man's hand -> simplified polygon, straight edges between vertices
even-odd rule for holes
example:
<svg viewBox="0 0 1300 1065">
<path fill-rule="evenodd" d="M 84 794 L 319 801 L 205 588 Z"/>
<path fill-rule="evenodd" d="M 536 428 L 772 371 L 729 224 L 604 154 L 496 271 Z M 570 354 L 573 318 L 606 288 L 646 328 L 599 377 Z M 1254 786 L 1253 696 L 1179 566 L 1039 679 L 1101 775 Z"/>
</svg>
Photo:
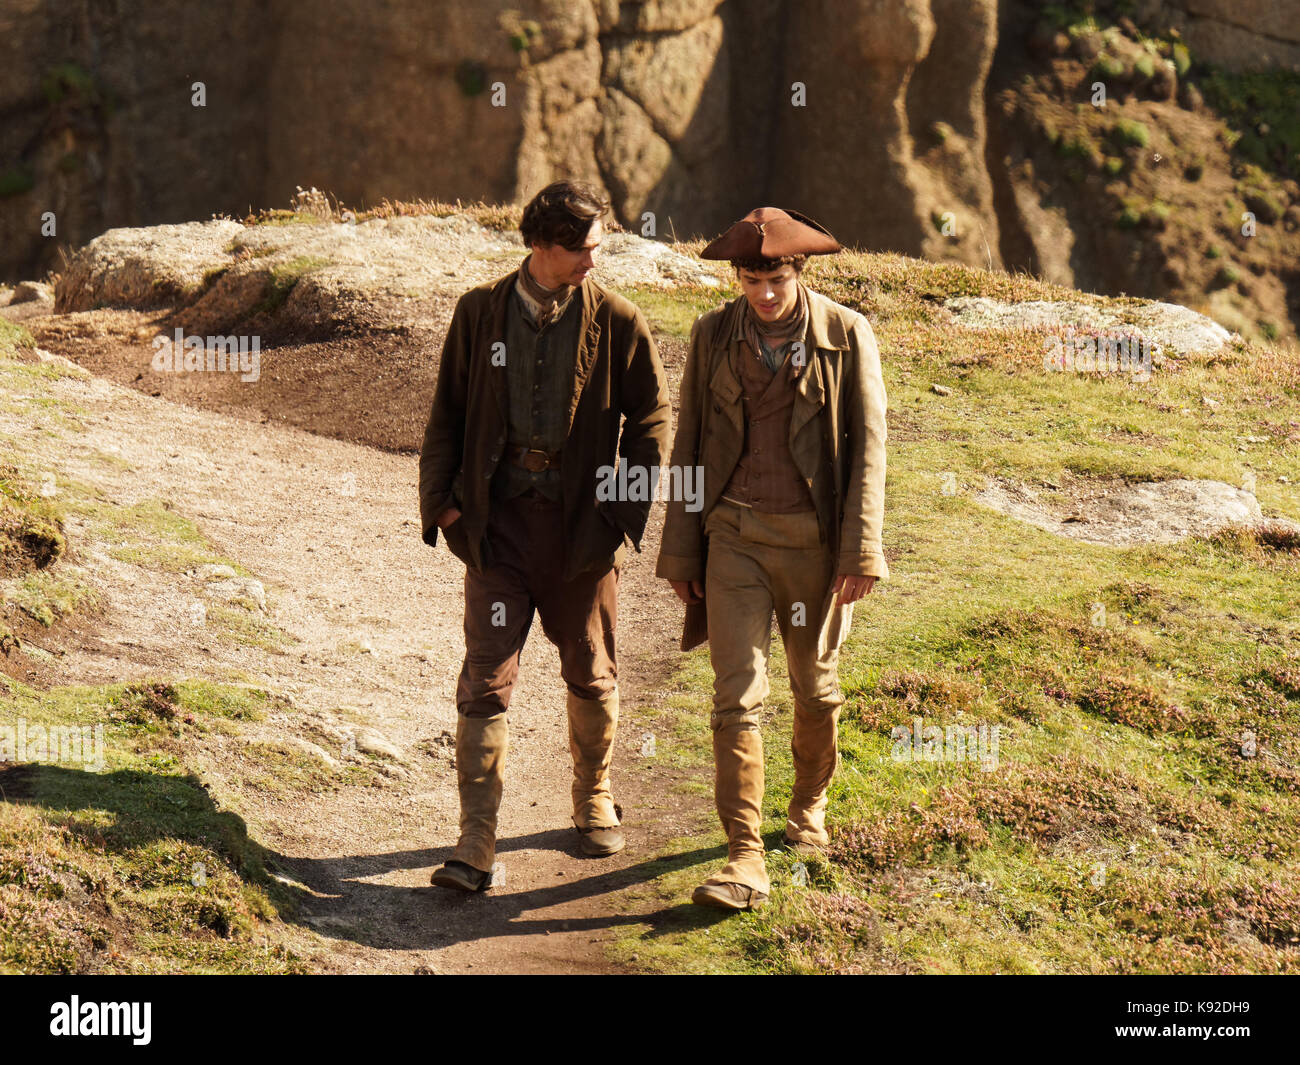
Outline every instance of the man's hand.
<svg viewBox="0 0 1300 1065">
<path fill-rule="evenodd" d="M 704 595 L 703 583 L 698 580 L 687 581 L 671 580 L 669 582 L 674 591 L 683 602 L 689 605 L 700 602 Z"/>
<path fill-rule="evenodd" d="M 445 529 L 461 516 L 461 511 L 453 505 L 445 510 L 435 519 L 440 529 Z"/>
<path fill-rule="evenodd" d="M 873 576 L 864 576 L 848 574 L 838 574 L 832 589 L 832 593 L 839 593 L 839 600 L 842 605 L 851 604 L 865 595 L 870 593 L 877 578 Z"/>
</svg>

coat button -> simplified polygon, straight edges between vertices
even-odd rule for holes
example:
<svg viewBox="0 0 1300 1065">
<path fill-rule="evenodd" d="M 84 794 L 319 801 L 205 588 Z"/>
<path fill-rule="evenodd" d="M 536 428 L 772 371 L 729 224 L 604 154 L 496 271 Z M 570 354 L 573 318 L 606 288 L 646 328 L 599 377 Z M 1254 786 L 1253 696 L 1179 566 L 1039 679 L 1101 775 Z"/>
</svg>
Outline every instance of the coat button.
<svg viewBox="0 0 1300 1065">
<path fill-rule="evenodd" d="M 713 403 L 713 411 L 716 413 L 721 413 L 721 407 L 717 403 Z"/>
</svg>

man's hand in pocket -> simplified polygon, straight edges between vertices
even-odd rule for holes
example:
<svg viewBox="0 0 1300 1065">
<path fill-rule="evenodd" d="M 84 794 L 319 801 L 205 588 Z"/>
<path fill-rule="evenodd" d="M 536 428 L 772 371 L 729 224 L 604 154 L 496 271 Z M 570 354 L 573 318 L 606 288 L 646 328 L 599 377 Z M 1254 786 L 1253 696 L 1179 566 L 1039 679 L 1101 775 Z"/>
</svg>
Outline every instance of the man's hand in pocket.
<svg viewBox="0 0 1300 1065">
<path fill-rule="evenodd" d="M 686 581 L 670 580 L 669 582 L 673 590 L 683 602 L 689 605 L 700 602 L 704 595 L 704 587 L 703 582 L 698 580 Z"/>
</svg>

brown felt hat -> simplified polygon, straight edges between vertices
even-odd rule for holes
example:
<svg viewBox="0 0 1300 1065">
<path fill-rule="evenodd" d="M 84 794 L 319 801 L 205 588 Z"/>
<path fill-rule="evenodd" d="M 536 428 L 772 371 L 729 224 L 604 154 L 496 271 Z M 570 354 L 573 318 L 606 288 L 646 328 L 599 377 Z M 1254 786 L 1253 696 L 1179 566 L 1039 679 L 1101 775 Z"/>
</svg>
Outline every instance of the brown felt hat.
<svg viewBox="0 0 1300 1065">
<path fill-rule="evenodd" d="M 841 251 L 841 246 L 826 229 L 805 215 L 772 207 L 762 207 L 752 211 L 704 248 L 700 254 L 703 259 L 728 260 L 759 258 L 780 258 L 785 256 L 826 254 Z"/>
</svg>

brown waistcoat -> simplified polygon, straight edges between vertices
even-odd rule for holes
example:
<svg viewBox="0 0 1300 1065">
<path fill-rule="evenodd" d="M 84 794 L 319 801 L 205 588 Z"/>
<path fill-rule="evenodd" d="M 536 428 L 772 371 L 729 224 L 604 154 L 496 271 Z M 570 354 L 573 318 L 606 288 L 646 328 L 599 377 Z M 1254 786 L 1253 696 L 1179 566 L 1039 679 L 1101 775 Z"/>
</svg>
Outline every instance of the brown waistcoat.
<svg viewBox="0 0 1300 1065">
<path fill-rule="evenodd" d="M 745 416 L 745 441 L 740 457 L 722 496 L 765 513 L 791 513 L 815 510 L 815 505 L 807 486 L 790 453 L 789 440 L 792 412 L 795 396 L 795 364 L 789 353 L 774 375 L 755 354 L 747 342 L 742 339 L 733 346 L 733 369 L 742 387 L 742 403 Z"/>
</svg>

